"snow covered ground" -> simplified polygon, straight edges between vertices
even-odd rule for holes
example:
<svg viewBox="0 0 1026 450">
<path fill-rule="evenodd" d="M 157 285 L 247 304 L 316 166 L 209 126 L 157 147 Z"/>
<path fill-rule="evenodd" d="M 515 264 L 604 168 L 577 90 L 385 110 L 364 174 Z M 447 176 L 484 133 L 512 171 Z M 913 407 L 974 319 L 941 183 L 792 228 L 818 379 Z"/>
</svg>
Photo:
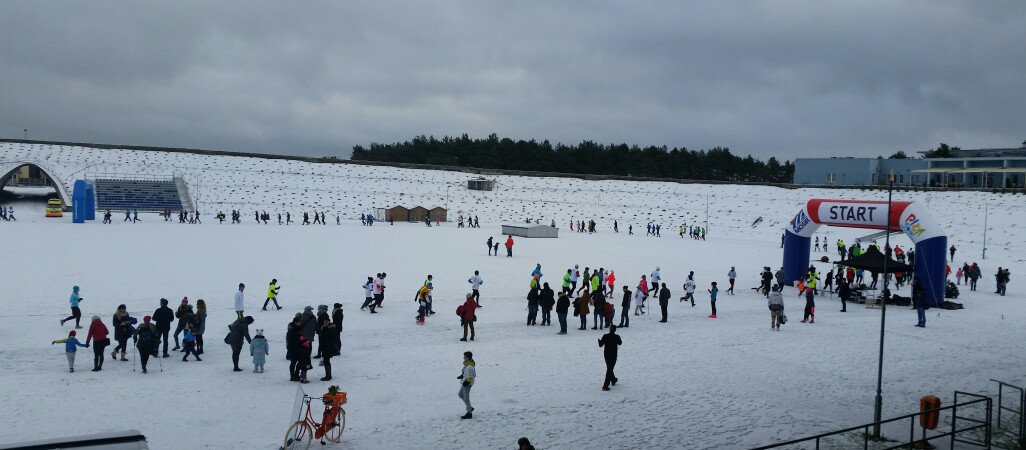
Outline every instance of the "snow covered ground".
<svg viewBox="0 0 1026 450">
<path fill-rule="evenodd" d="M 342 356 L 334 360 L 335 380 L 303 386 L 315 396 L 336 383 L 349 393 L 347 428 L 337 448 L 514 448 L 518 437 L 527 435 L 538 448 L 743 448 L 871 421 L 875 391 L 880 312 L 852 305 L 845 314 L 829 295 L 818 299 L 816 324 L 799 324 L 803 304 L 792 288 L 784 293 L 790 323 L 771 333 L 765 298 L 753 292 L 761 266 L 780 266 L 779 230 L 808 198 L 887 199 L 882 192 L 600 181 L 499 176 L 500 189 L 491 193 L 466 191 L 460 183 L 468 174 L 346 165 L 307 165 L 344 172 L 317 178 L 305 166 L 281 173 L 236 171 L 229 157 L 176 156 L 179 170 L 208 175 L 197 195 L 204 210 L 265 209 L 271 212 L 278 195 L 307 192 L 304 202 L 333 207 L 350 218 L 369 206 L 383 207 L 402 197 L 402 204 L 444 204 L 445 185 L 450 187 L 451 219 L 461 212 L 480 215 L 482 229 L 379 223 L 370 228 L 348 219 L 341 225 L 218 225 L 209 212 L 203 225 L 178 225 L 147 214 L 139 224 L 70 224 L 70 218 L 44 219 L 41 204 L 14 200 L 19 222 L 0 222 L 3 241 L 0 347 L 0 442 L 134 428 L 143 431 L 154 448 L 278 448 L 286 430 L 297 384 L 288 382 L 284 348 L 285 325 L 303 306 L 343 302 L 346 310 Z M 955 390 L 996 394 L 991 378 L 1026 385 L 1026 307 L 1020 272 L 1024 242 L 1016 226 L 1024 215 L 1022 196 L 956 192 L 899 194 L 894 199 L 925 201 L 958 250 L 955 261 L 979 262 L 985 275 L 977 293 L 962 289 L 962 311 L 929 310 L 926 329 L 915 328 L 914 310 L 889 308 L 884 368 L 884 416 L 915 412 L 921 395 L 936 394 L 948 405 Z M 687 272 L 694 270 L 700 287 L 697 307 L 671 302 L 668 324 L 651 315 L 631 316 L 631 328 L 619 330 L 623 339 L 617 371 L 620 382 L 610 393 L 600 391 L 604 368 L 595 330 L 578 331 L 571 316 L 569 336 L 557 336 L 558 327 L 524 326 L 529 274 L 538 262 L 553 288 L 572 265 L 613 268 L 619 284 L 633 287 L 658 265 L 676 300 Z M 133 373 L 133 363 L 107 360 L 101 373 L 90 372 L 92 349 L 79 353 L 76 373 L 68 374 L 62 348 L 44 343 L 67 335 L 57 321 L 68 315 L 67 298 L 74 284 L 82 287 L 84 327 L 94 313 L 107 322 L 120 302 L 139 318 L 156 310 L 159 298 L 205 300 L 211 308 L 204 361 L 152 360 L 150 374 Z M 232 297 L 239 282 L 247 283 L 247 309 L 272 344 L 266 374 L 232 373 L 229 349 L 219 337 L 233 316 Z M 489 236 L 498 238 L 501 221 L 531 216 L 562 227 L 559 239 L 517 239 L 513 258 L 487 256 L 481 246 Z M 470 288 L 466 280 L 477 269 L 484 279 L 476 342 L 463 343 L 455 309 Z M 474 351 L 479 379 L 473 390 L 474 419 L 462 422 L 463 404 L 456 396 L 462 351 Z M 388 273 L 385 307 L 375 316 L 358 310 L 364 279 L 380 270 Z M 436 316 L 416 327 L 413 295 L 428 273 L 434 275 Z M 718 319 L 709 319 L 707 287 L 714 280 L 724 290 L 731 265 L 739 272 L 737 296 L 720 295 Z M 709 241 L 680 240 L 674 230 L 681 220 L 703 221 L 709 196 Z M 271 277 L 280 280 L 283 311 L 258 312 Z M 596 219 L 601 226 L 594 236 L 565 230 L 571 217 Z M 993 294 L 996 267 L 1013 267 L 1007 297 Z M 866 231 L 822 227 L 820 237 L 851 242 Z M 217 184 L 256 185 L 256 177 L 267 181 L 243 200 Z M 987 260 L 981 259 L 984 202 L 989 204 Z M 663 223 L 662 238 L 645 237 L 643 229 L 647 220 Z M 611 232 L 612 218 L 620 219 L 621 234 Z M 626 236 L 627 223 L 635 224 L 635 236 Z M 286 200 L 294 216 L 302 209 Z"/>
</svg>

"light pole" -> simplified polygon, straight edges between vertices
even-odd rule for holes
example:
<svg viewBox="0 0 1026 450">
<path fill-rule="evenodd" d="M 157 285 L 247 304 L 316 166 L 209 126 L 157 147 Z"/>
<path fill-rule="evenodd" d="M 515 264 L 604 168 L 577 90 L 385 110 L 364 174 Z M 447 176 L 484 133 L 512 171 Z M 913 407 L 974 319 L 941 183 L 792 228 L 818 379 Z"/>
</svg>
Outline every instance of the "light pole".
<svg viewBox="0 0 1026 450">
<path fill-rule="evenodd" d="M 986 260 L 986 255 L 987 233 L 987 223 L 989 203 L 985 202 L 985 214 L 983 238 L 983 246 L 982 259 Z"/>
<path fill-rule="evenodd" d="M 883 297 L 881 300 L 881 322 L 877 388 L 875 402 L 873 435 L 876 439 L 880 437 L 880 425 L 882 409 L 882 372 L 885 330 L 886 304 L 888 293 L 889 274 L 887 270 L 888 262 L 890 258 L 890 253 L 889 238 L 891 229 L 891 211 L 894 174 L 892 169 L 889 174 L 888 183 L 888 209 L 886 226 L 885 251 L 885 256 L 883 266 L 884 279 L 883 292 Z"/>
</svg>

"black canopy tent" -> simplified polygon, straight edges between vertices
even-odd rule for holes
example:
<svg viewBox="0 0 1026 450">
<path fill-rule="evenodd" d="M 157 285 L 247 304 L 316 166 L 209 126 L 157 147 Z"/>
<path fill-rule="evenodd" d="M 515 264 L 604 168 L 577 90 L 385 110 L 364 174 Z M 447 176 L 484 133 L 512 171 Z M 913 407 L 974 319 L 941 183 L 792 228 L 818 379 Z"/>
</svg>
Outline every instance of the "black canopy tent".
<svg viewBox="0 0 1026 450">
<path fill-rule="evenodd" d="M 887 273 L 908 272 L 913 270 L 912 266 L 897 261 L 889 258 L 882 253 L 874 246 L 869 246 L 865 252 L 856 257 L 841 261 L 835 261 L 834 264 L 836 264 L 878 273 Z"/>
</svg>

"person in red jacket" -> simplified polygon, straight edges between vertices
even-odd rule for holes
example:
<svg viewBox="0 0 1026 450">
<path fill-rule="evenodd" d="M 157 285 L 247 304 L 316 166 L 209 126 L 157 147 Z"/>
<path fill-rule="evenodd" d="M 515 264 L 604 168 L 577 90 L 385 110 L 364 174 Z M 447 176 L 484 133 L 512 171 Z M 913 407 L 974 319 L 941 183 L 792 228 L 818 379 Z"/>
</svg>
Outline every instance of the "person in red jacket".
<svg viewBox="0 0 1026 450">
<path fill-rule="evenodd" d="M 637 285 L 637 289 L 642 295 L 642 299 L 641 314 L 644 314 L 644 307 L 645 303 L 644 303 L 648 296 L 649 289 L 647 280 L 645 275 L 642 275 L 638 287 Z"/>
<path fill-rule="evenodd" d="M 476 318 L 475 313 L 477 306 L 472 293 L 468 293 L 464 304 L 457 308 L 457 313 L 461 318 L 461 322 L 463 329 L 463 336 L 459 341 L 467 341 L 468 328 L 469 326 L 470 335 L 469 340 L 473 341 L 475 337 L 474 322 Z"/>
<path fill-rule="evenodd" d="M 86 342 L 87 347 L 93 340 L 94 362 L 94 368 L 91 370 L 95 372 L 102 370 L 102 365 L 104 361 L 104 350 L 110 343 L 108 337 L 108 329 L 98 315 L 93 315 L 88 331 Z"/>
<path fill-rule="evenodd" d="M 506 241 L 505 246 L 507 250 L 507 257 L 512 257 L 512 249 L 514 242 L 511 235 L 509 235 Z"/>
</svg>

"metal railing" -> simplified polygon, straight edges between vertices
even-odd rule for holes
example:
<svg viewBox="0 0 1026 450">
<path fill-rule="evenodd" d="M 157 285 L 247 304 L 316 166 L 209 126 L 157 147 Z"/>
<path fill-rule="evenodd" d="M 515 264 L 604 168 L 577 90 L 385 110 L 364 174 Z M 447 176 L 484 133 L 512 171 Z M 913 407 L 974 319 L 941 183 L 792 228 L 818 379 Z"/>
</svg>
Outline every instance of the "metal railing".
<svg viewBox="0 0 1026 450">
<path fill-rule="evenodd" d="M 172 182 L 175 176 L 171 175 L 160 175 L 138 174 L 116 173 L 105 172 L 101 173 L 88 172 L 84 174 L 85 179 L 98 180 L 113 180 L 136 181 L 157 181 Z"/>
<path fill-rule="evenodd" d="M 814 444 L 812 448 L 819 449 L 825 438 L 837 436 L 848 433 L 861 431 L 862 449 L 869 450 L 871 441 L 876 441 L 872 436 L 871 430 L 876 426 L 908 420 L 909 424 L 909 432 L 907 441 L 899 441 L 889 440 L 871 448 L 885 450 L 907 448 L 922 440 L 950 437 L 950 447 L 954 448 L 955 442 L 991 449 L 991 421 L 992 399 L 986 396 L 956 391 L 954 404 L 934 409 L 923 411 L 821 434 L 772 444 L 755 448 L 752 450 L 760 450 L 793 446 L 800 444 Z M 950 431 L 932 433 L 928 436 L 925 428 L 922 428 L 921 436 L 916 439 L 916 418 L 928 414 L 938 414 L 951 410 Z M 980 419 L 958 416 L 958 410 L 982 403 L 985 407 L 985 417 Z M 960 438 L 962 433 L 983 429 L 984 442 L 976 442 Z M 969 422 L 971 425 L 959 429 L 958 421 Z M 959 403 L 959 396 L 966 396 L 975 398 Z"/>
<path fill-rule="evenodd" d="M 1026 448 L 1026 389 L 997 380 L 990 379 L 999 384 L 998 403 L 996 425 L 997 429 L 1002 429 L 1002 411 L 1006 411 L 1019 416 L 1014 425 L 1018 427 L 1016 435 L 1020 446 Z M 1004 388 L 1008 388 L 1019 392 L 1019 397 L 1016 404 L 1018 408 L 1004 406 L 1003 395 Z M 1015 432 L 1014 428 L 1007 430 Z"/>
</svg>

